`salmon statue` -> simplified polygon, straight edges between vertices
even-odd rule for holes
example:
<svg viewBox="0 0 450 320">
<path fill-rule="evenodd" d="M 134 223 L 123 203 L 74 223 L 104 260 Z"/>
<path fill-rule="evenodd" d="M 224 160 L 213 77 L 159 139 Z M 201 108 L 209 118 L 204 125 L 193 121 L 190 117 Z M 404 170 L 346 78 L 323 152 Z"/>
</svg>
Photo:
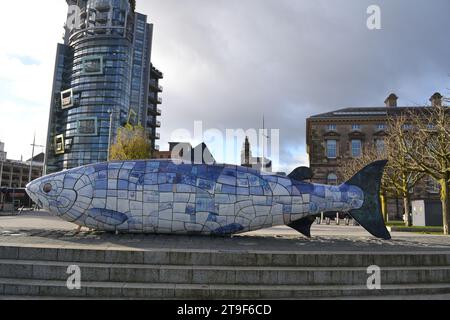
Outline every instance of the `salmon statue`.
<svg viewBox="0 0 450 320">
<path fill-rule="evenodd" d="M 376 238 L 391 239 L 382 217 L 379 192 L 382 177 L 387 161 L 380 161 L 370 164 L 347 182 L 339 186 L 315 184 L 308 182 L 309 177 L 301 167 L 288 176 L 266 174 L 256 170 L 240 166 L 196 164 L 172 160 L 149 160 L 145 161 L 120 161 L 89 165 L 45 176 L 28 184 L 27 192 L 36 204 L 65 220 L 79 226 L 105 232 L 205 235 L 225 236 L 278 226 L 287 225 L 310 238 L 311 227 L 317 216 L 324 212 L 346 212 Z"/>
</svg>

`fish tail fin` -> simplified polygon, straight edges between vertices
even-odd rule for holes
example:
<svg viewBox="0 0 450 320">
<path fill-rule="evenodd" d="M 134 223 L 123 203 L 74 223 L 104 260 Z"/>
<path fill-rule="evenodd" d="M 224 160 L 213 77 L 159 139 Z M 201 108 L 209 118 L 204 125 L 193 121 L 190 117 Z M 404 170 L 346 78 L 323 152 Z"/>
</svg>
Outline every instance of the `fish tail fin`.
<svg viewBox="0 0 450 320">
<path fill-rule="evenodd" d="M 359 224 L 375 237 L 381 238 L 387 240 L 391 239 L 391 236 L 387 229 L 382 215 L 380 193 L 383 173 L 388 161 L 382 160 L 384 161 L 377 161 L 367 166 L 359 172 L 345 184 L 359 187 L 364 193 L 364 201 L 363 205 L 360 209 L 352 210 L 349 213 Z"/>
</svg>

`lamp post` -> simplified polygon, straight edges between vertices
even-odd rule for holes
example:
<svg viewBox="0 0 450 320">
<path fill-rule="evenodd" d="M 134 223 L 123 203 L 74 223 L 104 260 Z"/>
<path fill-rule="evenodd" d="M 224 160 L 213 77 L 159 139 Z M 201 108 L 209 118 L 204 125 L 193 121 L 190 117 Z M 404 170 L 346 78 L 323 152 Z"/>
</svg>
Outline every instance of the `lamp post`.
<svg viewBox="0 0 450 320">
<path fill-rule="evenodd" d="M 109 163 L 110 159 L 110 155 L 111 143 L 112 131 L 113 113 L 114 113 L 112 109 L 109 109 L 108 112 L 110 117 L 109 128 L 108 145 L 107 156 L 107 160 Z"/>
<path fill-rule="evenodd" d="M 269 135 L 266 135 L 265 130 L 265 115 L 263 115 L 263 129 L 262 136 L 263 140 L 262 145 L 262 167 L 261 171 L 264 172 L 265 172 L 266 159 L 265 158 L 265 147 L 266 141 L 270 140 L 269 139 Z"/>
<path fill-rule="evenodd" d="M 32 180 L 32 170 L 34 157 L 35 147 L 40 147 L 45 148 L 45 146 L 37 145 L 36 144 L 36 134 L 35 132 L 32 147 L 32 158 L 31 156 L 29 171 L 28 182 L 31 182 Z"/>
</svg>

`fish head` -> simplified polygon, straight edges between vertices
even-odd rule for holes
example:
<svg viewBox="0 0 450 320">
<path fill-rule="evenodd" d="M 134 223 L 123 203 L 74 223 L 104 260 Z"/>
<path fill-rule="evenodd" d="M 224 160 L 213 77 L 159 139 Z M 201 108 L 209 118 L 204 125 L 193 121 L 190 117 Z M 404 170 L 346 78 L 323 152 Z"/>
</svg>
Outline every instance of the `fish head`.
<svg viewBox="0 0 450 320">
<path fill-rule="evenodd" d="M 40 178 L 29 183 L 26 187 L 26 191 L 32 200 L 42 208 L 58 216 L 62 216 L 72 209 L 77 200 L 78 196 L 77 191 L 75 191 L 75 183 L 68 182 L 76 179 L 70 171 L 64 171 L 62 172 L 53 174 Z"/>
</svg>

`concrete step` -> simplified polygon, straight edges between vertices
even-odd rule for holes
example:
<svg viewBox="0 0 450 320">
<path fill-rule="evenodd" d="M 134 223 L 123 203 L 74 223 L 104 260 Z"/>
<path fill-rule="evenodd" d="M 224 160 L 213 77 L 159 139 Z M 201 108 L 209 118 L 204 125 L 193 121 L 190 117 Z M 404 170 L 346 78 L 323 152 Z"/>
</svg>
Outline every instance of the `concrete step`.
<svg viewBox="0 0 450 320">
<path fill-rule="evenodd" d="M 229 250 L 225 251 L 203 250 L 107 250 L 89 250 L 81 248 L 47 247 L 48 248 L 34 247 L 4 246 L 0 245 L 0 259 L 40 260 L 45 261 L 53 261 L 77 263 L 111 263 L 134 264 L 169 265 L 239 266 L 310 267 L 367 267 L 371 265 L 377 265 L 381 267 L 423 266 L 450 266 L 450 252 L 439 253 L 423 252 L 401 253 L 396 252 L 392 253 L 342 252 L 282 252 Z"/>
<path fill-rule="evenodd" d="M 367 268 L 353 267 L 270 267 L 249 266 L 245 267 L 239 266 L 199 266 L 122 264 L 77 263 L 81 270 L 82 281 L 142 283 L 189 284 L 282 285 L 364 285 L 368 279 Z M 0 277 L 7 278 L 43 280 L 59 280 L 64 281 L 68 279 L 67 268 L 74 263 L 31 260 L 18 260 L 0 259 Z M 381 284 L 388 284 L 450 283 L 450 266 L 440 267 L 383 267 L 381 271 Z"/>
<path fill-rule="evenodd" d="M 450 294 L 450 284 L 425 284 L 403 285 L 384 285 L 381 290 L 369 290 L 364 286 L 296 286 L 292 285 L 276 286 L 252 285 L 200 285 L 178 284 L 160 284 L 101 282 L 83 282 L 81 290 L 68 290 L 64 281 L 33 280 L 0 278 L 0 295 L 11 296 L 71 297 L 76 298 L 118 298 L 141 299 L 293 299 L 330 297 L 385 296 L 394 296 Z"/>
</svg>

